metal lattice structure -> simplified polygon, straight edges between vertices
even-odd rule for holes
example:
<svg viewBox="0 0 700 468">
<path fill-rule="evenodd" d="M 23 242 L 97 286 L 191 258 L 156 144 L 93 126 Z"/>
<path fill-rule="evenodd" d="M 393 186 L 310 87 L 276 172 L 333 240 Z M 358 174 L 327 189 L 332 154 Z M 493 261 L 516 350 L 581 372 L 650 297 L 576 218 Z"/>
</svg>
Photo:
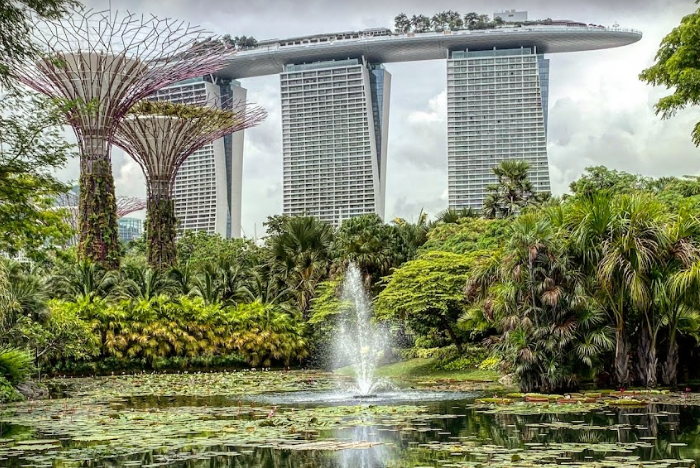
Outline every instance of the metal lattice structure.
<svg viewBox="0 0 700 468">
<path fill-rule="evenodd" d="M 119 219 L 135 212 L 140 211 L 145 209 L 147 205 L 146 200 L 134 197 L 116 197 L 117 215 Z"/>
<path fill-rule="evenodd" d="M 217 39 L 212 39 L 206 31 L 182 21 L 108 12 L 74 11 L 68 19 L 39 21 L 34 30 L 34 40 L 45 52 L 39 59 L 23 59 L 10 64 L 17 79 L 35 90 L 64 102 L 66 116 L 77 137 L 81 156 L 79 246 L 80 257 L 100 262 L 109 267 L 118 267 L 119 257 L 116 205 L 110 155 L 110 146 L 115 128 L 134 104 L 164 86 L 190 78 L 210 74 L 221 68 L 235 51 Z"/>
<path fill-rule="evenodd" d="M 174 208 L 173 191 L 176 173 L 187 157 L 204 146 L 226 135 L 257 125 L 268 115 L 262 108 L 237 102 L 209 100 L 204 107 L 158 103 L 144 103 L 143 111 L 137 111 L 123 120 L 116 129 L 114 143 L 124 149 L 142 168 L 147 184 L 147 219 L 148 261 L 155 268 L 174 266 L 176 255 L 175 247 L 176 223 Z"/>
</svg>

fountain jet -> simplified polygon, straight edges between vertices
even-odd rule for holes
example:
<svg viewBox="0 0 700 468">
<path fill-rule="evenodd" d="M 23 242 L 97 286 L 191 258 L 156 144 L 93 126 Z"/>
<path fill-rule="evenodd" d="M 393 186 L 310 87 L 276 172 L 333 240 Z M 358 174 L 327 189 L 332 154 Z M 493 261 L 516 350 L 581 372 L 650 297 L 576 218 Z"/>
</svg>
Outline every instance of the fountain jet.
<svg viewBox="0 0 700 468">
<path fill-rule="evenodd" d="M 347 269 L 342 287 L 342 302 L 346 309 L 343 314 L 339 326 L 339 333 L 336 343 L 336 351 L 338 362 L 349 363 L 353 366 L 355 373 L 356 385 L 354 398 L 370 398 L 378 387 L 385 383 L 381 380 L 376 380 L 375 375 L 377 366 L 389 344 L 389 339 L 386 331 L 371 322 L 372 309 L 370 300 L 363 284 L 361 273 L 355 264 L 351 263 Z"/>
</svg>

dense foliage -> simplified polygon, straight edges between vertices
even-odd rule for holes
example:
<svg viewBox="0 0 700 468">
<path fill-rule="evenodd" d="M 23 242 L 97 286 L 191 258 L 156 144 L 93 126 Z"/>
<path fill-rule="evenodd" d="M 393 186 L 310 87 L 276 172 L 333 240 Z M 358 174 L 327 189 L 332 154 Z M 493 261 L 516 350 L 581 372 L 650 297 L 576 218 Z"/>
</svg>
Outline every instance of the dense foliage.
<svg viewBox="0 0 700 468">
<path fill-rule="evenodd" d="M 55 209 L 55 198 L 69 188 L 57 180 L 53 171 L 62 167 L 72 154 L 72 146 L 65 142 L 61 135 L 62 118 L 56 106 L 50 101 L 32 93 L 13 91 L 3 96 L 0 108 L 0 226 L 6 235 L 0 236 L 0 251 L 13 255 L 23 254 L 36 260 L 42 259 L 51 244 L 61 245 L 72 235 L 60 211 Z"/>
<path fill-rule="evenodd" d="M 700 46 L 700 37 L 697 32 L 700 27 L 700 8 L 693 13 L 688 15 L 683 18 L 680 25 L 672 30 L 662 41 L 655 58 L 655 64 L 643 71 L 640 75 L 641 80 L 656 86 L 664 86 L 669 89 L 673 88 L 673 93 L 660 99 L 656 105 L 656 112 L 666 119 L 672 117 L 680 110 L 700 103 L 700 60 L 697 51 Z M 692 139 L 696 146 L 700 146 L 700 122 L 697 122 L 691 133 Z"/>
<path fill-rule="evenodd" d="M 0 348 L 9 353 L 23 353 L 45 372 L 96 373 L 124 370 L 197 368 L 217 366 L 282 366 L 324 362 L 342 305 L 341 284 L 348 265 L 354 262 L 362 274 L 364 286 L 375 301 L 376 320 L 388 322 L 400 345 L 414 348 L 412 355 L 438 356 L 442 370 L 479 366 L 512 374 L 523 390 L 551 391 L 574 387 L 585 381 L 614 382 L 620 385 L 669 385 L 698 376 L 692 362 L 699 357 L 696 339 L 700 326 L 700 257 L 699 182 L 694 178 L 656 180 L 595 167 L 572 185 L 572 196 L 544 201 L 530 189 L 525 166 L 511 167 L 506 163 L 494 171 L 502 175 L 491 193 L 505 196 L 495 220 L 478 216 L 470 210 L 446 210 L 430 223 L 423 212 L 413 221 L 398 219 L 386 224 L 374 214 L 348 219 L 337 229 L 310 217 L 269 217 L 266 237 L 260 243 L 189 232 L 177 241 L 178 262 L 175 268 L 157 271 L 147 266 L 143 240 L 125 246 L 120 270 L 108 271 L 98 264 L 77 261 L 70 254 L 33 266 L 6 263 L 2 270 Z M 19 371 L 3 370 L 7 382 L 34 370 L 17 364 Z"/>
</svg>

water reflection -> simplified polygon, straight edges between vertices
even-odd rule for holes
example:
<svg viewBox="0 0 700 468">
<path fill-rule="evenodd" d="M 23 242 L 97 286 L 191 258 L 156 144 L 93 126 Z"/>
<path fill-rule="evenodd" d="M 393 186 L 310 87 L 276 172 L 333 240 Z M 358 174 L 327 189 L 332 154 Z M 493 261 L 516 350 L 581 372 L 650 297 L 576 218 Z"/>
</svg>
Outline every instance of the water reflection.
<svg viewBox="0 0 700 468">
<path fill-rule="evenodd" d="M 292 448 L 281 449 L 273 442 L 252 442 L 242 445 L 233 435 L 229 443 L 205 446 L 201 444 L 176 452 L 163 449 L 116 458 L 83 459 L 80 464 L 65 464 L 57 459 L 48 461 L 55 467 L 70 466 L 119 468 L 152 465 L 180 468 L 237 468 L 250 467 L 273 468 L 383 468 L 454 465 L 459 466 L 473 466 L 478 463 L 502 466 L 503 454 L 507 450 L 524 457 L 533 453 L 554 463 L 563 464 L 608 460 L 611 465 L 620 466 L 621 456 L 628 460 L 638 457 L 638 462 L 667 459 L 685 460 L 681 464 L 688 467 L 687 460 L 700 458 L 700 407 L 661 405 L 637 408 L 606 408 L 584 413 L 551 414 L 556 407 L 541 407 L 541 411 L 528 414 L 508 414 L 471 408 L 472 399 L 426 402 L 426 412 L 390 425 L 389 421 L 361 411 L 362 424 L 355 427 L 332 427 L 308 438 L 305 443 L 331 441 L 338 443 L 326 445 L 327 450 L 296 450 Z M 219 409 L 236 405 L 238 401 L 200 398 L 196 402 L 182 398 L 120 400 L 121 404 L 137 408 L 166 410 L 174 405 L 193 406 L 211 406 L 213 415 Z M 5 426 L 0 429 L 0 438 L 32 439 L 45 437 L 26 427 Z M 28 465 L 21 457 L 0 461 L 0 466 L 17 467 Z M 63 447 L 69 451 L 75 443 L 66 441 Z"/>
</svg>

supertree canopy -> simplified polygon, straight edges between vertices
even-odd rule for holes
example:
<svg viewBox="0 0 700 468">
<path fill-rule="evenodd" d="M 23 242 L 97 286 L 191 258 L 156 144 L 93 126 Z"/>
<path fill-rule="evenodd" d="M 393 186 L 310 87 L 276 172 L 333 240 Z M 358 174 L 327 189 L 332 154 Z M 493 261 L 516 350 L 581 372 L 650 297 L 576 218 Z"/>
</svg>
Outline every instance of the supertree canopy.
<svg viewBox="0 0 700 468">
<path fill-rule="evenodd" d="M 132 106 L 162 87 L 183 80 L 213 73 L 222 67 L 234 51 L 218 39 L 213 39 L 203 30 L 181 21 L 107 12 L 73 11 L 69 19 L 39 21 L 34 33 L 36 43 L 45 51 L 39 60 L 23 59 L 10 64 L 16 78 L 30 87 L 60 101 L 68 119 L 77 136 L 80 152 L 79 255 L 112 268 L 119 266 L 119 253 L 116 208 L 110 150 L 114 130 Z"/>
<path fill-rule="evenodd" d="M 116 198 L 117 216 L 119 218 L 121 218 L 137 211 L 141 211 L 147 207 L 146 200 L 139 198 L 133 197 L 129 197 L 119 196 Z"/>
<path fill-rule="evenodd" d="M 228 134 L 256 125 L 268 115 L 262 108 L 239 103 L 209 101 L 206 107 L 201 107 L 163 102 L 144 101 L 132 108 L 129 116 L 121 121 L 117 128 L 114 141 L 136 160 L 143 170 L 147 184 L 147 254 L 149 265 L 158 269 L 174 266 L 176 259 L 175 237 L 176 229 L 173 189 L 176 173 L 187 157 L 205 145 Z"/>
</svg>

